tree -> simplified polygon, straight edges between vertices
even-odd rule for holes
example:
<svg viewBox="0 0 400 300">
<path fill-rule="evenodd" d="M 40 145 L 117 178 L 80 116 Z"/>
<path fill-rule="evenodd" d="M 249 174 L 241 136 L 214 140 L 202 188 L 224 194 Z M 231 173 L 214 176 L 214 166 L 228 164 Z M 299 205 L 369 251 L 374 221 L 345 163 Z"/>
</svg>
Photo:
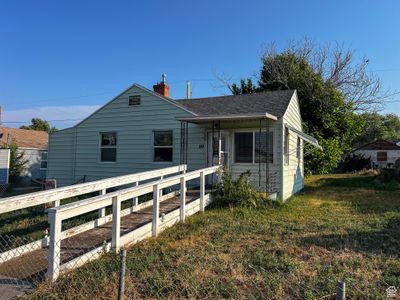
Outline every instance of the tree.
<svg viewBox="0 0 400 300">
<path fill-rule="evenodd" d="M 380 82 L 372 79 L 366 81 L 365 74 L 360 78 L 353 69 L 364 70 L 361 66 L 353 67 L 351 52 L 343 52 L 343 48 L 338 48 L 332 53 L 324 48 L 312 47 L 307 40 L 302 44 L 292 44 L 285 50 L 279 53 L 273 48 L 266 51 L 262 58 L 262 64 L 259 77 L 258 86 L 250 85 L 251 81 L 247 80 L 247 84 L 239 86 L 230 85 L 230 90 L 235 94 L 248 93 L 248 91 L 266 91 L 296 89 L 298 94 L 302 116 L 304 131 L 318 139 L 324 150 L 322 151 L 307 146 L 305 150 L 305 167 L 307 173 L 327 173 L 337 166 L 342 158 L 351 148 L 353 140 L 360 134 L 363 124 L 362 118 L 354 112 L 364 109 L 376 109 L 381 102 L 372 96 L 379 92 Z M 353 98 L 361 94 L 369 96 Z M 356 84 L 353 89 L 351 83 Z M 364 80 L 364 84 L 360 81 Z"/>
<path fill-rule="evenodd" d="M 354 110 L 360 112 L 365 112 L 378 111 L 382 109 L 387 98 L 392 97 L 390 91 L 382 89 L 381 79 L 368 71 L 369 59 L 364 57 L 357 59 L 354 50 L 346 47 L 342 44 L 337 43 L 333 46 L 330 44 L 318 45 L 306 37 L 300 41 L 293 41 L 288 43 L 287 48 L 284 52 L 293 54 L 298 60 L 306 62 L 314 73 L 319 75 L 325 83 L 329 83 L 335 88 L 341 92 L 346 103 L 351 105 Z M 287 77 L 287 64 L 286 66 L 269 59 L 279 54 L 275 45 L 267 46 L 262 58 L 263 65 L 271 74 L 275 81 L 282 86 L 288 86 L 290 77 Z M 259 80 L 263 83 L 263 77 Z"/>
<path fill-rule="evenodd" d="M 359 137 L 355 139 L 354 144 L 353 142 L 354 147 L 358 147 L 374 141 L 378 139 L 382 139 L 392 141 L 396 141 L 400 140 L 400 117 L 393 113 L 384 115 L 377 113 L 364 113 L 360 115 L 365 124 L 361 133 Z"/>
<path fill-rule="evenodd" d="M 13 141 L 8 145 L 4 144 L 2 148 L 9 148 L 10 150 L 10 154 L 9 175 L 9 180 L 12 184 L 18 181 L 22 172 L 24 171 L 28 162 L 28 160 L 24 158 L 24 153 L 23 151 L 19 151 L 17 144 Z"/>
<path fill-rule="evenodd" d="M 49 123 L 45 120 L 38 118 L 33 118 L 31 121 L 32 124 L 28 126 L 24 125 L 19 127 L 21 128 L 19 129 L 35 130 L 40 131 L 44 131 L 50 133 L 58 131 L 59 130 L 55 127 L 51 127 Z"/>
<path fill-rule="evenodd" d="M 244 79 L 241 79 L 240 82 L 240 87 L 233 83 L 230 87 L 231 92 L 236 95 L 241 94 L 250 94 L 255 93 L 260 91 L 260 88 L 254 85 L 251 79 L 249 78 L 248 77 L 246 82 Z"/>
</svg>

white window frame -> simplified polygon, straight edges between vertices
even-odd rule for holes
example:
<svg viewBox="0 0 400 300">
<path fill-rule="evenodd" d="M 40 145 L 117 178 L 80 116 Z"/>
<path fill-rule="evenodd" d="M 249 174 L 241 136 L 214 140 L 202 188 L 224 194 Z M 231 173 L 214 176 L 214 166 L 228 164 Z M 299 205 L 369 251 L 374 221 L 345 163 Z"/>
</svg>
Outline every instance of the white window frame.
<svg viewBox="0 0 400 300">
<path fill-rule="evenodd" d="M 105 164 L 113 164 L 117 163 L 118 157 L 118 133 L 115 131 L 101 131 L 103 132 L 99 132 L 99 138 L 98 159 L 98 163 Z M 115 148 L 116 153 L 115 157 L 115 161 L 102 161 L 101 157 L 102 155 L 102 149 L 105 148 L 110 148 L 114 149 Z M 103 146 L 102 143 L 102 135 L 105 134 L 115 134 L 115 139 L 116 137 L 117 142 L 115 146 Z"/>
<path fill-rule="evenodd" d="M 285 165 L 289 165 L 290 161 L 290 154 L 289 156 L 290 151 L 289 146 L 290 148 L 290 136 L 289 129 L 286 127 L 284 127 L 284 162 Z"/>
<path fill-rule="evenodd" d="M 40 151 L 40 170 L 47 170 L 48 166 L 48 150 L 44 150 Z M 47 157 L 47 159 L 45 160 L 43 160 L 43 153 L 46 153 Z M 42 162 L 46 162 L 46 168 L 43 168 L 42 166 Z"/>
<path fill-rule="evenodd" d="M 239 130 L 234 130 L 232 136 L 232 163 L 235 165 L 258 165 L 259 163 L 260 162 L 256 162 L 256 147 L 255 142 L 256 138 L 255 137 L 256 133 L 259 133 L 259 129 L 243 129 Z M 252 141 L 253 145 L 252 154 L 252 162 L 245 163 L 237 162 L 236 163 L 235 156 L 235 134 L 238 133 L 252 133 Z M 272 162 L 269 162 L 269 164 L 274 164 L 275 162 L 275 152 L 276 154 L 275 147 L 276 142 L 275 139 L 275 133 L 273 129 L 271 131 L 271 128 L 268 132 L 273 135 L 272 136 Z M 265 129 L 260 132 L 262 133 L 266 133 Z M 265 162 L 260 163 L 265 165 Z"/>
<path fill-rule="evenodd" d="M 301 139 L 298 135 L 297 139 L 296 152 L 296 156 L 298 161 L 298 165 L 301 161 Z"/>
<path fill-rule="evenodd" d="M 152 156 L 152 162 L 155 164 L 169 164 L 173 163 L 174 159 L 174 131 L 171 129 L 159 129 L 157 130 L 153 130 L 152 133 L 152 149 L 153 147 Z M 172 142 L 171 146 L 155 146 L 155 133 L 157 132 L 171 132 L 172 136 L 171 142 Z M 171 161 L 155 161 L 155 149 L 158 148 L 171 148 L 172 150 L 172 157 Z"/>
</svg>

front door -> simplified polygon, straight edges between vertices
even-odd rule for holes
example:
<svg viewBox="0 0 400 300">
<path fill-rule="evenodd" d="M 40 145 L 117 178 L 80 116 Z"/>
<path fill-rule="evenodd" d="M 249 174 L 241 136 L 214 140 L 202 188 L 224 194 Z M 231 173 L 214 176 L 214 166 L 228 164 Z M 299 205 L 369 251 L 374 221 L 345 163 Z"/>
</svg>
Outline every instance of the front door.
<svg viewBox="0 0 400 300">
<path fill-rule="evenodd" d="M 210 166 L 220 164 L 229 169 L 231 148 L 230 145 L 230 136 L 229 132 L 225 131 L 221 131 L 220 135 L 222 140 L 218 141 L 218 135 L 215 131 L 214 135 L 215 137 L 213 144 L 212 132 L 207 132 L 207 143 L 208 147 L 207 152 L 207 165 Z"/>
</svg>

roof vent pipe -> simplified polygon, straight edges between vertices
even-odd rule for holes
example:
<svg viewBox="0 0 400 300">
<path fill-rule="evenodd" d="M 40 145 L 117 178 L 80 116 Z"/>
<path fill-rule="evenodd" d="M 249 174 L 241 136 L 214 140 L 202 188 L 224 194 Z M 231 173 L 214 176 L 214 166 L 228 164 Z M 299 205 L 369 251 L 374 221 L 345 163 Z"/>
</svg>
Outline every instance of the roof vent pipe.
<svg viewBox="0 0 400 300">
<path fill-rule="evenodd" d="M 191 98 L 191 95 L 190 82 L 191 81 L 187 80 L 187 85 L 186 98 L 189 99 Z"/>
</svg>

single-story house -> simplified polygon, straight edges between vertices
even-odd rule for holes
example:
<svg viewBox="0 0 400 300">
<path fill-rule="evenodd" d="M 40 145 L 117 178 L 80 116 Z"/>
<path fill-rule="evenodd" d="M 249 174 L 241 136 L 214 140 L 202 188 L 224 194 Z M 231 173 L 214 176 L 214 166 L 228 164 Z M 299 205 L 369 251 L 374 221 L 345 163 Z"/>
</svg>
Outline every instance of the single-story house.
<svg viewBox="0 0 400 300">
<path fill-rule="evenodd" d="M 132 85 L 74 127 L 50 134 L 48 164 L 48 178 L 57 180 L 57 186 L 65 186 L 80 182 L 132 173 L 186 163 L 189 171 L 217 164 L 223 164 L 235 178 L 245 172 L 250 170 L 250 179 L 258 188 L 282 199 L 286 199 L 303 188 L 303 143 L 307 142 L 319 147 L 317 140 L 303 133 L 298 99 L 296 91 L 292 90 L 192 99 L 173 100 L 169 96 L 169 87 L 163 75 L 163 81 L 153 86 L 154 91 L 137 84 Z"/>
<path fill-rule="evenodd" d="M 48 133 L 43 131 L 38 131 L 4 127 L 0 127 L 0 148 L 7 149 L 14 142 L 17 146 L 19 151 L 23 153 L 23 159 L 28 161 L 27 162 L 21 176 L 22 183 L 29 183 L 33 180 L 42 180 L 46 178 L 47 166 Z M 3 156 L 1 161 L 6 162 L 5 151 L 3 151 Z"/>
<path fill-rule="evenodd" d="M 360 155 L 366 158 L 370 158 L 371 162 L 371 168 L 382 168 L 393 167 L 397 159 L 400 159 L 400 147 L 396 143 L 385 140 L 380 139 L 368 144 L 362 146 L 352 151 L 352 154 Z"/>
</svg>

